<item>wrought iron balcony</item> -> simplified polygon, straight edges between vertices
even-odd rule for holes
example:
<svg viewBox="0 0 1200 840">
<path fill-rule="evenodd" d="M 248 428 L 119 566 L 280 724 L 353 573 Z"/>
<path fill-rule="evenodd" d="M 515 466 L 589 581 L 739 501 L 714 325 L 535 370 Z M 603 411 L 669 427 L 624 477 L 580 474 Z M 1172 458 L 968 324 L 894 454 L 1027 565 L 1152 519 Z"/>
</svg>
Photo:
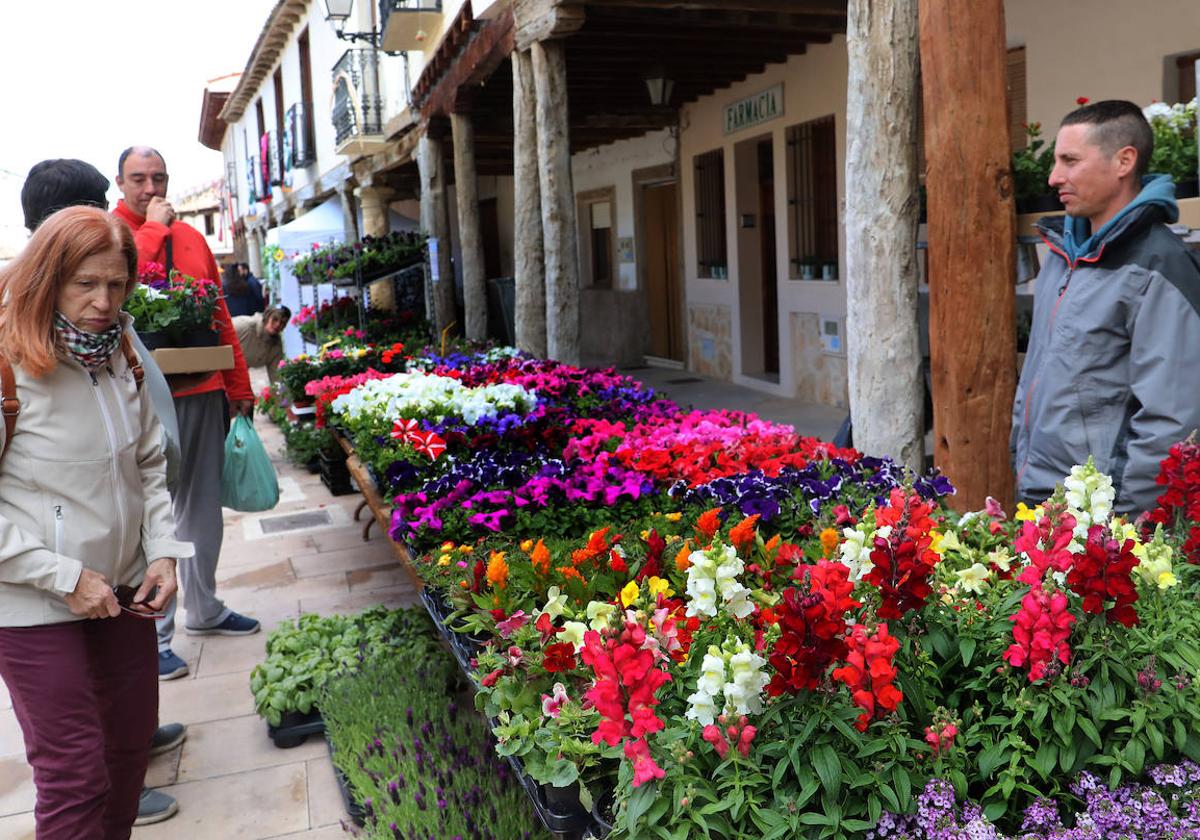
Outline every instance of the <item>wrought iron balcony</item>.
<svg viewBox="0 0 1200 840">
<path fill-rule="evenodd" d="M 440 29 L 442 14 L 442 0 L 380 0 L 381 48 L 390 51 L 422 50 L 429 37 Z"/>
<path fill-rule="evenodd" d="M 358 156 L 372 153 L 384 147 L 383 126 L 383 108 L 378 75 L 378 52 L 372 47 L 348 49 L 335 65 L 332 72 L 334 95 L 332 119 L 335 130 L 336 154 Z"/>
</svg>

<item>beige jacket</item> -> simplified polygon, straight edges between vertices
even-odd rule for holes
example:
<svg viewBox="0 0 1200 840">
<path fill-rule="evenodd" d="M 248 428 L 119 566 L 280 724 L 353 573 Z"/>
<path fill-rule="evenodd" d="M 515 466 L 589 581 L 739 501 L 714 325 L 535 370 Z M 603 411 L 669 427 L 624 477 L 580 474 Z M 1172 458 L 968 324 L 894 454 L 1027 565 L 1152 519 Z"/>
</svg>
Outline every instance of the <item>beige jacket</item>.
<svg viewBox="0 0 1200 840">
<path fill-rule="evenodd" d="M 262 312 L 257 314 L 233 317 L 233 324 L 248 368 L 265 366 L 271 383 L 276 381 L 279 363 L 284 357 L 282 338 L 278 336 L 272 336 L 265 332 Z"/>
<path fill-rule="evenodd" d="M 38 380 L 16 367 L 15 378 L 21 409 L 12 439 L 0 467 L 0 626 L 30 626 L 80 620 L 67 609 L 64 597 L 72 592 L 84 567 L 103 575 L 111 583 L 139 585 L 149 562 L 163 557 L 192 557 L 192 544 L 177 541 L 166 480 L 161 428 L 146 388 L 138 389 L 124 357 L 119 352 L 94 375 L 73 360 L 61 360 L 53 372 Z"/>
</svg>

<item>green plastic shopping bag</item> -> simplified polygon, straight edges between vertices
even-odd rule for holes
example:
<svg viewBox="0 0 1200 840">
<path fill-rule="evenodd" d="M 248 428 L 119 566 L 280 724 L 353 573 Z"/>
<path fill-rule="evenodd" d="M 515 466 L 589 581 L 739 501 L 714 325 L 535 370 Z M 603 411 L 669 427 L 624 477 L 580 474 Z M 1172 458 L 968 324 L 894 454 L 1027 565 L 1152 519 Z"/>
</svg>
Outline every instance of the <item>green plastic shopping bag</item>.
<svg viewBox="0 0 1200 840">
<path fill-rule="evenodd" d="M 221 502 L 223 506 L 239 511 L 252 512 L 270 510 L 278 503 L 279 491 L 275 470 L 250 420 L 240 414 L 233 421 L 225 443 L 224 460 L 221 479 Z"/>
</svg>

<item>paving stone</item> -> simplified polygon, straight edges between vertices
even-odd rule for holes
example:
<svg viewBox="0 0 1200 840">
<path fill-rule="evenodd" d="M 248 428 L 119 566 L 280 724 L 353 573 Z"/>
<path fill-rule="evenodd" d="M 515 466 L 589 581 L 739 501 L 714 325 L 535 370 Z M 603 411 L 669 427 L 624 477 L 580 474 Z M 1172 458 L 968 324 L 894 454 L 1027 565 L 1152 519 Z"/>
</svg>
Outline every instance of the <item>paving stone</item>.
<svg viewBox="0 0 1200 840">
<path fill-rule="evenodd" d="M 0 817 L 0 836 L 8 840 L 35 840 L 36 829 L 34 816 L 31 810 L 24 813 L 12 816 Z"/>
<path fill-rule="evenodd" d="M 24 745 L 23 736 L 15 715 L 10 706 L 8 710 L 0 711 L 0 756 L 17 754 L 24 756 Z"/>
<path fill-rule="evenodd" d="M 415 588 L 412 580 L 408 573 L 401 567 L 397 565 L 376 569 L 356 570 L 347 573 L 347 578 L 351 592 L 374 591 L 381 589 L 396 587 L 404 587 Z"/>
<path fill-rule="evenodd" d="M 302 832 L 278 836 L 274 838 L 266 838 L 266 840 L 343 840 L 351 834 L 339 824 Z"/>
<path fill-rule="evenodd" d="M 420 602 L 416 590 L 410 586 L 399 586 L 386 589 L 353 593 L 340 599 L 321 598 L 301 599 L 301 605 L 304 612 L 313 612 L 323 615 L 356 613 L 373 606 L 382 605 L 391 608 L 415 605 Z"/>
<path fill-rule="evenodd" d="M 384 567 L 397 564 L 396 556 L 389 544 L 372 542 L 349 548 L 339 550 L 293 557 L 291 562 L 297 578 L 313 577 L 337 571 L 346 571 Z"/>
<path fill-rule="evenodd" d="M 231 840 L 255 840 L 308 831 L 307 782 L 305 764 L 301 762 L 178 784 L 163 790 L 178 800 L 180 811 L 172 819 L 153 825 L 136 828 L 132 836 L 138 840 Z"/>
<path fill-rule="evenodd" d="M 242 672 L 201 678 L 183 679 L 160 683 L 160 720 L 189 724 L 244 716 L 254 713 L 253 697 L 250 691 L 248 673 Z"/>
<path fill-rule="evenodd" d="M 245 716 L 197 724 L 189 726 L 189 738 L 182 747 L 178 776 L 178 782 L 182 783 L 280 765 L 293 765 L 325 756 L 328 750 L 321 737 L 310 737 L 300 746 L 289 749 L 278 749 L 269 738 L 265 722 L 255 714 Z"/>
<path fill-rule="evenodd" d="M 183 744 L 166 753 L 151 757 L 144 783 L 146 787 L 157 788 L 166 787 L 176 783 Z M 193 728 L 189 727 L 189 739 Z"/>
<path fill-rule="evenodd" d="M 26 761 L 23 753 L 0 758 L 0 815 L 10 815 L 33 810 L 36 799 L 36 791 L 34 786 L 32 770 Z M 0 819 L 0 837 L 8 838 L 12 836 L 4 829 L 4 822 Z"/>
<path fill-rule="evenodd" d="M 336 780 L 332 763 L 323 740 L 321 740 L 323 756 L 307 761 L 309 826 L 339 826 L 340 821 L 348 818 Z M 318 739 L 309 738 L 309 743 Z"/>
<path fill-rule="evenodd" d="M 202 678 L 223 674 L 248 672 L 265 659 L 265 643 L 268 632 L 264 631 L 251 636 L 211 638 L 202 645 L 196 676 Z"/>
</svg>

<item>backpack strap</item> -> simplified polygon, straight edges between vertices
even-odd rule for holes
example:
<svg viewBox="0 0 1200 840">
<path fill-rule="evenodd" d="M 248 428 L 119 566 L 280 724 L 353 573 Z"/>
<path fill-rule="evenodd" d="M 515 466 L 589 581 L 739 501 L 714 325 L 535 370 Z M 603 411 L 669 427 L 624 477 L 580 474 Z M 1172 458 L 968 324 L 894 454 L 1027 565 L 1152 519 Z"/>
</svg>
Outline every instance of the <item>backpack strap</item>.
<svg viewBox="0 0 1200 840">
<path fill-rule="evenodd" d="M 144 378 L 144 369 L 139 357 L 134 349 L 127 333 L 123 333 L 121 339 L 121 349 L 134 378 L 136 387 L 140 390 L 142 386 Z M 4 393 L 7 398 L 7 390 Z M 1 376 L 4 371 L 0 371 Z"/>
<path fill-rule="evenodd" d="M 15 430 L 17 418 L 20 412 L 20 403 L 16 393 L 15 376 L 11 364 L 5 359 L 0 359 L 0 414 L 3 418 L 4 432 L 4 439 L 0 446 L 0 461 L 2 461 Z"/>
</svg>

